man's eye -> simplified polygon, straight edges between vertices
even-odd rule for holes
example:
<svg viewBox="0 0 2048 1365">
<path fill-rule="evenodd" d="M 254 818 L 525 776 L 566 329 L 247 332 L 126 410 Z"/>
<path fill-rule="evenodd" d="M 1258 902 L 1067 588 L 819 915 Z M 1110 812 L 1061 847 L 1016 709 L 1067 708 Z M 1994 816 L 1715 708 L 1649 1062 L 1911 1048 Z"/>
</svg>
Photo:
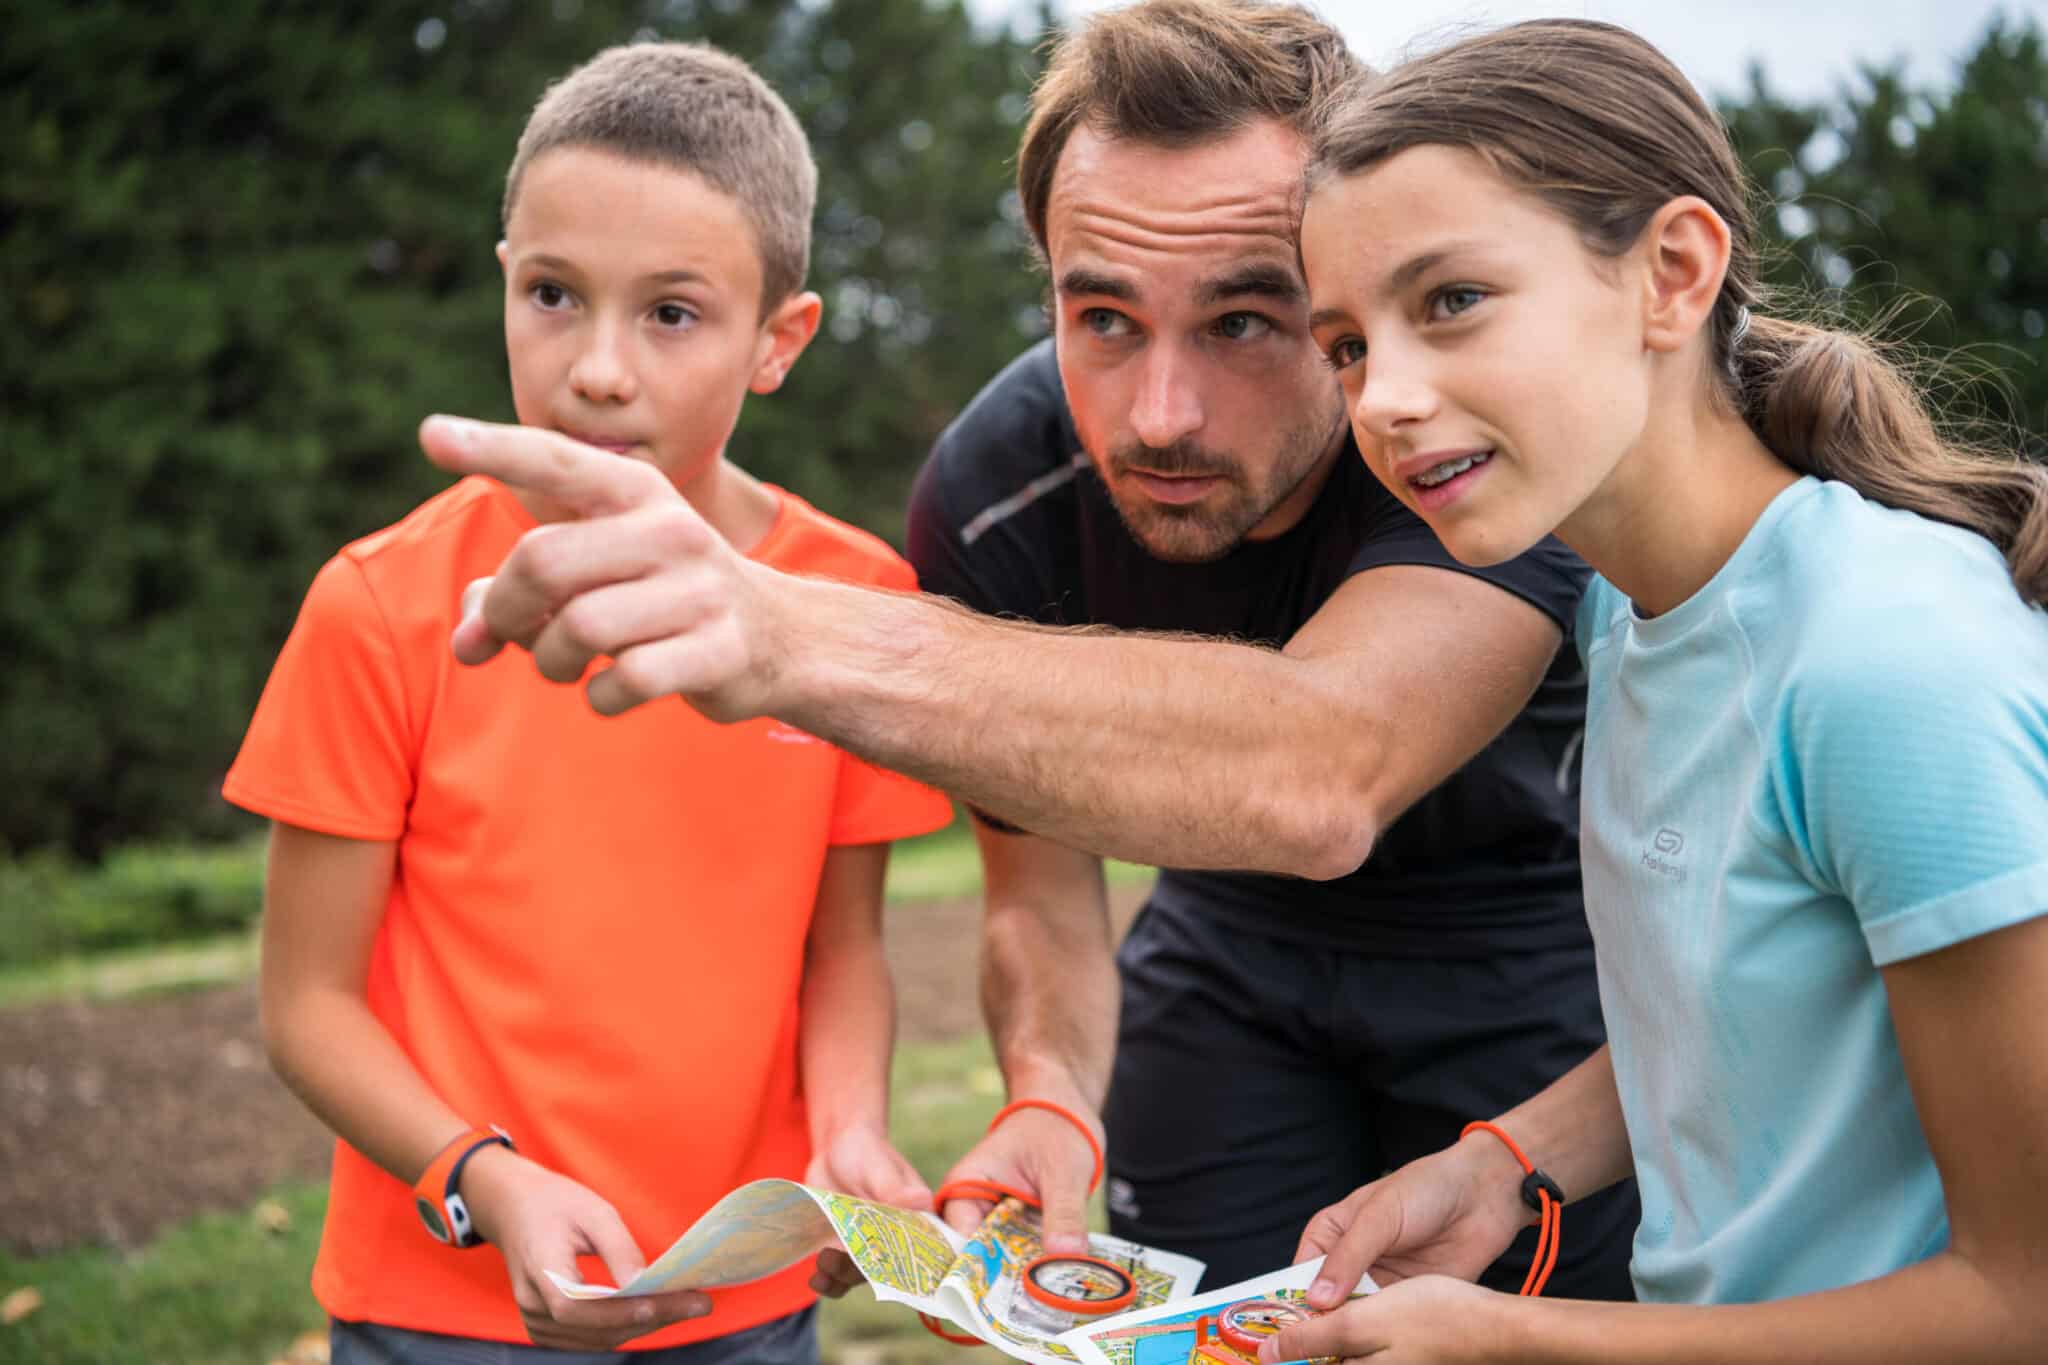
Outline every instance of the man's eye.
<svg viewBox="0 0 2048 1365">
<path fill-rule="evenodd" d="M 1272 330 L 1272 324 L 1261 315 L 1249 312 L 1233 312 L 1218 318 L 1213 326 L 1216 333 L 1228 340 L 1252 340 L 1264 336 Z"/>
<path fill-rule="evenodd" d="M 1116 310 L 1101 308 L 1088 308 L 1081 313 L 1080 320 L 1083 326 L 1096 336 L 1105 338 L 1123 335 L 1129 328 L 1129 320 Z"/>
</svg>

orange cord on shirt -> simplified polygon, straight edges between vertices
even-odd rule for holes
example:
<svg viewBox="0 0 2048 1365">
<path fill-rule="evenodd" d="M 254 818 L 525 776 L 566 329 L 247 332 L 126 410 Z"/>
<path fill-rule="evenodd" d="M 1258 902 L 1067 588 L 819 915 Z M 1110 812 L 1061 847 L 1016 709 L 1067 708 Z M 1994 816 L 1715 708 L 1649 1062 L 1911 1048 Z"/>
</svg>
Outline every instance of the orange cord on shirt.
<svg viewBox="0 0 2048 1365">
<path fill-rule="evenodd" d="M 1538 1296 L 1543 1292 L 1557 1261 L 1561 1239 L 1561 1213 L 1564 1200 L 1563 1192 L 1551 1178 L 1536 1167 L 1512 1137 L 1494 1123 L 1474 1120 L 1460 1131 L 1460 1139 L 1476 1130 L 1488 1132 L 1505 1144 L 1526 1174 L 1521 1187 L 1522 1200 L 1539 1214 L 1539 1235 L 1530 1270 L 1519 1293 L 1523 1296 Z"/>
<path fill-rule="evenodd" d="M 1028 1207 L 1039 1208 L 1042 1202 L 1026 1191 L 988 1179 L 963 1178 L 943 1184 L 934 1196 L 934 1207 L 942 1214 L 946 1204 L 956 1199 L 999 1201 L 1005 1198 L 1014 1199 Z M 1082 1134 L 1094 1157 L 1094 1169 L 1088 1188 L 1091 1195 L 1100 1183 L 1105 1165 L 1102 1147 L 1087 1124 L 1071 1110 L 1050 1100 L 1025 1098 L 1010 1102 L 993 1117 L 987 1130 L 991 1132 L 1012 1114 L 1025 1109 L 1042 1109 L 1066 1119 Z M 919 1313 L 919 1319 L 932 1334 L 956 1345 L 977 1346 L 985 1344 L 978 1338 L 952 1333 L 930 1315 Z"/>
</svg>

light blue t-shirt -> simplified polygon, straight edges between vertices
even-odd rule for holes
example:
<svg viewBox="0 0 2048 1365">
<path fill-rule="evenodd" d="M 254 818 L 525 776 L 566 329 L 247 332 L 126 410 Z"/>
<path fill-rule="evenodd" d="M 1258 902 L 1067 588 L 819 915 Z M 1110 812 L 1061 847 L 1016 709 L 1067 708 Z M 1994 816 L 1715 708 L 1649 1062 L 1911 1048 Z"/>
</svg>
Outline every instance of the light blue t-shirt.
<svg viewBox="0 0 2048 1365">
<path fill-rule="evenodd" d="M 1915 1112 L 1878 968 L 2048 913 L 2048 615 L 2021 602 L 1997 551 L 1980 537 L 1867 501 L 1846 485 L 1806 478 L 1778 495 L 1724 567 L 1694 597 L 1655 619 L 1641 619 L 1614 586 L 1596 578 L 1581 607 L 1579 637 L 1590 675 L 1581 841 L 1601 998 L 1644 1207 L 1632 1265 L 1639 1294 L 1649 1302 L 1722 1303 L 1778 1298 L 1873 1278 L 1930 1256 L 1949 1241 L 1941 1185 Z"/>
</svg>

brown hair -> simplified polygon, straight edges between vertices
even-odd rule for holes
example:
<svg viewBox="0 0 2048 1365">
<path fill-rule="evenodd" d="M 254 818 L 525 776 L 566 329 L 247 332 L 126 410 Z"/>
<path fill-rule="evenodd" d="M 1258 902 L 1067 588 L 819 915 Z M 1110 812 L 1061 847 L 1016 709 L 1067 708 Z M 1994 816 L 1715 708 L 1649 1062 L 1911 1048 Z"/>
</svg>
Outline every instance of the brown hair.
<svg viewBox="0 0 2048 1365">
<path fill-rule="evenodd" d="M 1032 111 L 1019 152 L 1017 182 L 1025 220 L 1041 253 L 1045 252 L 1047 203 L 1057 162 L 1070 135 L 1084 123 L 1111 137 L 1178 146 L 1227 135 L 1260 118 L 1277 119 L 1307 136 L 1335 91 L 1365 70 L 1338 32 L 1305 7 L 1244 0 L 1141 0 L 1126 7 L 1096 14 L 1058 40 L 1032 96 Z"/>
<path fill-rule="evenodd" d="M 736 201 L 753 227 L 763 270 L 762 315 L 800 288 L 807 272 L 817 173 L 804 132 L 785 103 L 745 62 L 708 44 L 664 42 L 611 47 L 550 85 L 528 119 L 508 174 L 501 214 L 509 224 L 526 167 L 543 152 L 566 146 L 595 148 L 642 162 L 691 172 Z"/>
<path fill-rule="evenodd" d="M 1611 258 L 1629 250 L 1654 214 L 1674 198 L 1697 195 L 1726 221 L 1732 241 L 1728 271 L 1709 326 L 1719 396 L 1737 410 L 1768 448 L 1799 471 L 1842 481 L 1874 500 L 1978 532 L 2004 553 L 2021 596 L 2030 603 L 2048 602 L 2048 472 L 2012 453 L 1948 438 L 1938 428 L 1913 378 L 1866 336 L 1764 315 L 1748 182 L 1724 127 L 1674 65 L 1641 37 L 1603 22 L 1535 20 L 1477 36 L 1406 63 L 1330 114 L 1318 131 L 1311 177 L 1357 174 L 1411 146 L 1436 145 L 1472 150 L 1510 182 L 1538 196 L 1575 227 L 1589 250 Z"/>
</svg>

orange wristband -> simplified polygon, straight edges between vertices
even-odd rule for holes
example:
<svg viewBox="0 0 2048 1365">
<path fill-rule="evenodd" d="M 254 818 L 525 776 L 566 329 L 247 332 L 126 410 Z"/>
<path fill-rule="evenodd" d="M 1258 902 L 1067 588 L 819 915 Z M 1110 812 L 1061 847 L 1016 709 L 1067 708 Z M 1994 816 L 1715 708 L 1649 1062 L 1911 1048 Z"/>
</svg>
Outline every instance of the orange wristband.
<svg viewBox="0 0 2048 1365">
<path fill-rule="evenodd" d="M 1040 1109 L 1055 1114 L 1071 1123 L 1083 1136 L 1094 1158 L 1094 1169 L 1087 1191 L 1092 1195 L 1102 1179 L 1104 1171 L 1104 1154 L 1101 1146 L 1088 1126 L 1075 1112 L 1053 1101 L 1035 1098 L 1025 1098 L 1012 1101 L 999 1111 L 991 1121 L 989 1131 L 993 1130 L 1012 1114 L 1024 1109 Z"/>
<path fill-rule="evenodd" d="M 1522 1296 L 1537 1296 L 1541 1294 L 1556 1264 L 1561 1240 L 1561 1215 L 1565 1195 L 1554 1180 L 1535 1166 L 1512 1137 L 1495 1123 L 1474 1120 L 1461 1130 L 1460 1139 L 1475 1131 L 1489 1132 L 1507 1147 L 1525 1173 L 1520 1192 L 1522 1201 L 1539 1215 L 1539 1234 L 1530 1269 L 1520 1292 Z"/>
</svg>

